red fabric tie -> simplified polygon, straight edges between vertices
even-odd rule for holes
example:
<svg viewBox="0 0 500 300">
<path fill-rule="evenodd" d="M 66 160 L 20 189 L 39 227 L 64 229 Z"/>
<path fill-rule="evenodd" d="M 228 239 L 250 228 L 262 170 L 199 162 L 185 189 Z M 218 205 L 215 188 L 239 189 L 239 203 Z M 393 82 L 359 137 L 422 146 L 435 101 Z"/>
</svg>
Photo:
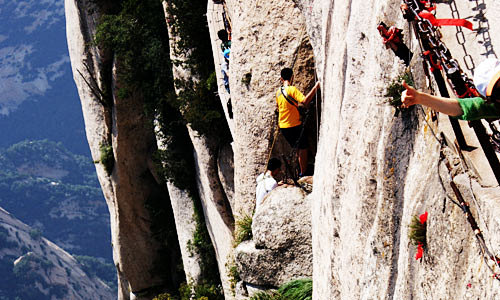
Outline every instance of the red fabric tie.
<svg viewBox="0 0 500 300">
<path fill-rule="evenodd" d="M 419 13 L 419 16 L 430 21 L 433 26 L 459 26 L 467 28 L 467 29 L 472 30 L 472 23 L 464 19 L 436 19 L 434 15 L 428 11 L 423 11 Z"/>
</svg>

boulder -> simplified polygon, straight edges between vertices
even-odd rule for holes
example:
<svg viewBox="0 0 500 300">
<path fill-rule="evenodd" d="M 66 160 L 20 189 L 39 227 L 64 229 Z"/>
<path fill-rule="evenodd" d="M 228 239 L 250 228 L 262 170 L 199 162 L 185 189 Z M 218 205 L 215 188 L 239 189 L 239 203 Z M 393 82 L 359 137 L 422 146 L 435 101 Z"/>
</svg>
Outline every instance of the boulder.
<svg viewBox="0 0 500 300">
<path fill-rule="evenodd" d="M 299 188 L 291 186 L 282 186 L 275 189 L 264 199 L 263 203 L 255 213 L 252 224 L 253 239 L 241 243 L 235 250 L 235 259 L 240 276 L 244 282 L 252 285 L 270 287 L 277 287 L 293 279 L 312 276 L 311 218 L 309 198 L 305 197 L 305 193 Z"/>
</svg>

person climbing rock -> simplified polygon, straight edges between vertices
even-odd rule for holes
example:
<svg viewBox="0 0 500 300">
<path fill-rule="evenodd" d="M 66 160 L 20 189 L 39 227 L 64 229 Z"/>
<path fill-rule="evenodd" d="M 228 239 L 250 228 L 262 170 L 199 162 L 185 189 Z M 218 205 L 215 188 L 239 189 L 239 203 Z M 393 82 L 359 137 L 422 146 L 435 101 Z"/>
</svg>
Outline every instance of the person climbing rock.
<svg viewBox="0 0 500 300">
<path fill-rule="evenodd" d="M 221 51 L 224 53 L 225 50 L 231 48 L 231 41 L 228 32 L 224 29 L 222 29 L 217 32 L 217 34 L 218 36 L 221 41 Z"/>
<path fill-rule="evenodd" d="M 280 131 L 292 148 L 297 148 L 298 159 L 300 168 L 300 172 L 299 177 L 304 176 L 307 168 L 308 154 L 308 147 L 307 136 L 302 127 L 302 123 L 299 110 L 299 107 L 306 107 L 308 106 L 320 85 L 320 81 L 316 83 L 309 93 L 305 97 L 293 84 L 293 71 L 289 68 L 285 68 L 281 70 L 281 76 L 280 80 L 282 85 L 276 92 L 277 109 L 279 114 L 278 119 L 279 119 L 278 124 Z"/>
<path fill-rule="evenodd" d="M 278 186 L 278 184 L 276 180 L 276 176 L 281 172 L 281 161 L 277 158 L 271 158 L 268 163 L 266 172 L 259 175 L 256 180 L 257 181 L 256 192 L 256 211 L 261 204 L 264 197 L 272 190 Z"/>
<path fill-rule="evenodd" d="M 221 71 L 223 75 L 223 80 L 224 86 L 227 92 L 230 93 L 229 82 L 229 65 L 230 49 L 226 49 L 223 53 L 223 60 L 221 64 Z"/>
<path fill-rule="evenodd" d="M 416 104 L 427 106 L 434 110 L 456 118 L 469 121 L 490 118 L 500 118 L 500 61 L 496 59 L 491 58 L 485 60 L 475 69 L 474 82 L 478 91 L 483 97 L 452 99 L 436 96 L 419 91 L 410 86 L 404 81 L 401 83 L 406 90 L 402 92 L 401 98 L 402 102 L 402 107 L 406 108 Z M 492 101 L 486 102 L 484 97 Z"/>
</svg>

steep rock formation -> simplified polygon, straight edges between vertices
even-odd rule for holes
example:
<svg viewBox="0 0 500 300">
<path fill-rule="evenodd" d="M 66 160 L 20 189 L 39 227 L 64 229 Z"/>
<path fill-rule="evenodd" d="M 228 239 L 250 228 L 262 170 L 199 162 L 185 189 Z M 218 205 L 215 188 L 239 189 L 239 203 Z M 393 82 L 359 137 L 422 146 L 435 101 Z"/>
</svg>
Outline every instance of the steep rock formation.
<svg viewBox="0 0 500 300">
<path fill-rule="evenodd" d="M 97 161 L 103 160 L 103 146 L 112 146 L 112 157 L 107 158 L 116 162 L 111 169 L 106 170 L 103 162 L 95 166 L 110 212 L 114 261 L 118 270 L 119 288 L 119 299 L 140 298 L 148 299 L 166 289 L 176 288 L 181 279 L 177 277 L 174 264 L 178 262 L 180 257 L 178 245 L 159 240 L 153 231 L 151 226 L 158 226 L 158 222 L 165 222 L 169 227 L 174 228 L 166 187 L 156 182 L 148 164 L 156 147 L 156 142 L 152 122 L 145 116 L 143 99 L 139 91 L 117 101 L 116 94 L 120 84 L 117 80 L 117 70 L 121 65 L 108 50 L 98 48 L 92 44 L 96 30 L 97 22 L 102 15 L 117 9 L 116 4 L 97 4 L 92 1 L 69 1 L 65 1 L 68 45 L 74 77 L 81 100 L 87 135 L 93 159 Z M 164 210 L 163 220 L 155 220 L 151 212 L 152 207 Z"/>
<path fill-rule="evenodd" d="M 0 207 L 0 231 L 1 235 L 0 260 L 3 268 L 8 267 L 14 271 L 10 279 L 4 268 L 2 282 L 12 284 L 7 288 L 14 289 L 26 284 L 25 290 L 33 294 L 37 291 L 41 295 L 55 299 L 110 299 L 114 297 L 112 290 L 98 278 L 88 276 L 74 257 L 50 241 L 39 235 L 31 228 L 15 218 Z M 21 291 L 5 291 L 0 290 L 0 294 L 5 295 L 4 291 L 9 296 L 13 292 L 23 292 Z M 10 260 L 14 261 L 9 267 L 4 263 Z"/>
<path fill-rule="evenodd" d="M 235 216 L 252 213 L 255 203 L 255 185 L 252 179 L 265 170 L 265 165 L 271 146 L 276 124 L 274 112 L 276 106 L 275 93 L 280 84 L 279 80 L 281 68 L 293 66 L 297 77 L 296 81 L 299 88 L 305 92 L 314 79 L 313 72 L 304 72 L 315 63 L 310 50 L 303 53 L 308 47 L 301 44 L 307 44 L 307 37 L 304 20 L 298 8 L 292 1 L 278 0 L 262 2 L 258 1 L 235 1 L 227 0 L 228 13 L 232 19 L 232 42 L 230 64 L 230 83 L 235 125 L 234 132 L 235 136 L 233 145 L 235 165 L 234 175 L 235 189 L 235 205 L 234 212 Z M 251 78 L 247 85 L 243 79 L 248 76 Z"/>
<path fill-rule="evenodd" d="M 224 293 L 228 300 L 232 294 L 226 268 L 232 256 L 232 245 L 233 237 L 232 235 L 234 223 L 232 212 L 228 199 L 219 178 L 219 173 L 223 175 L 225 169 L 225 164 L 219 164 L 219 143 L 217 139 L 217 132 L 214 132 L 212 137 L 208 134 L 203 135 L 197 132 L 188 123 L 187 127 L 194 149 L 194 156 L 196 171 L 195 175 L 197 184 L 198 193 L 200 197 L 207 228 L 214 248 Z M 168 7 L 172 4 L 165 0 L 164 5 L 166 18 L 170 36 L 170 57 L 175 63 L 172 69 L 175 81 L 186 81 L 191 80 L 195 82 L 199 82 L 199 75 L 194 73 L 197 70 L 187 64 L 194 49 L 181 49 L 178 44 L 180 38 L 176 33 L 181 29 L 175 28 L 176 20 L 176 16 L 170 15 Z M 184 88 L 176 84 L 176 90 L 177 94 L 182 92 Z M 219 128 L 220 132 L 225 129 Z"/>
<path fill-rule="evenodd" d="M 297 65 L 311 66 L 313 61 L 321 84 L 322 114 L 313 192 L 309 197 L 311 204 L 314 299 L 340 299 L 363 298 L 384 299 L 498 297 L 498 282 L 489 283 L 489 271 L 483 264 L 470 228 L 460 210 L 446 199 L 453 196 L 449 189 L 448 173 L 440 157 L 440 144 L 433 135 L 443 130 L 450 141 L 454 139 L 444 117 L 436 123 L 424 123 L 429 112 L 415 107 L 395 119 L 393 109 L 385 104 L 385 89 L 404 69 L 400 61 L 384 47 L 375 26 L 381 21 L 403 27 L 412 52 L 418 53 L 418 43 L 408 32 L 399 8 L 399 1 L 387 0 L 316 1 L 310 0 L 237 1 L 227 0 L 225 5 L 232 22 L 233 35 L 230 65 L 230 82 L 234 116 L 232 123 L 234 159 L 234 197 L 230 197 L 231 175 L 220 166 L 220 147 L 212 139 L 199 136 L 190 128 L 197 170 L 196 178 L 207 224 L 216 253 L 226 298 L 232 299 L 226 272 L 222 271 L 232 252 L 232 212 L 237 217 L 253 212 L 255 177 L 265 169 L 266 158 L 271 150 L 274 127 L 274 93 L 279 84 L 279 69 L 293 64 L 298 56 Z M 110 179 L 100 165 L 96 167 L 111 210 L 114 243 L 139 242 L 145 253 L 156 248 L 146 233 L 121 237 L 120 218 L 134 218 L 114 208 L 130 193 L 114 190 L 127 188 L 113 180 L 128 176 L 119 171 L 132 166 L 139 168 L 126 173 L 146 172 L 144 165 L 154 139 L 150 131 L 141 131 L 141 142 L 134 151 L 120 148 L 123 135 L 112 140 L 117 165 Z M 453 28 L 443 29 L 443 39 L 457 57 L 469 55 L 478 63 L 484 56 L 493 56 L 495 48 L 500 43 L 498 14 L 500 5 L 490 0 L 481 3 L 459 3 L 461 17 L 469 17 L 480 30 L 466 35 L 465 49 L 455 43 Z M 85 82 L 75 74 L 82 99 L 90 144 L 94 159 L 99 159 L 99 146 L 104 141 L 111 141 L 112 133 L 125 132 L 118 122 L 128 114 L 143 123 L 141 114 L 133 114 L 131 107 L 108 109 L 90 101 L 92 95 Z M 498 187 L 484 176 L 469 181 L 470 172 L 453 178 L 469 201 L 475 195 L 478 204 L 473 212 L 478 215 L 488 243 L 495 252 L 499 237 L 494 230 L 498 225 L 497 209 Z M 135 278 L 134 274 L 144 276 L 152 261 L 138 256 L 122 257 L 129 252 L 115 244 L 115 257 L 120 273 L 122 299 L 127 299 L 126 286 L 129 282 L 133 291 L 155 282 L 156 278 Z M 423 263 L 414 262 L 414 248 L 408 239 L 408 225 L 413 216 L 429 211 L 427 234 L 428 247 Z M 97 53 L 81 40 L 69 38 L 74 70 L 85 70 L 78 55 L 90 55 L 87 60 L 91 66 L 98 65 Z M 291 277 L 292 271 L 285 271 L 276 279 L 261 270 L 254 275 L 267 278 L 255 283 L 276 285 Z M 418 88 L 425 88 L 421 61 L 416 54 L 411 67 Z M 77 28 L 88 38 L 94 32 L 92 18 L 80 13 L 85 29 Z M 249 282 L 254 265 L 240 257 L 240 272 Z M 306 71 L 299 87 L 305 91 L 313 79 L 313 72 Z M 268 263 L 275 258 L 269 251 L 281 243 L 264 244 L 268 255 L 261 264 Z M 258 247 L 259 233 L 254 242 L 243 243 L 239 253 Z M 78 16 L 71 1 L 67 1 L 68 19 L 77 20 Z M 445 148 L 448 160 L 453 162 L 458 159 L 452 148 Z M 449 10 L 448 4 L 439 4 L 438 16 Z M 313 58 L 310 49 L 302 53 L 309 40 L 312 46 Z M 477 170 L 488 172 L 473 159 Z M 287 149 L 279 141 L 275 149 Z M 177 73 L 177 77 L 194 75 Z M 69 21 L 69 32 L 75 28 Z"/>
<path fill-rule="evenodd" d="M 314 299 L 383 298 L 397 299 L 424 298 L 461 298 L 468 295 L 484 298 L 494 298 L 498 293 L 498 284 L 489 285 L 489 270 L 482 268 L 477 275 L 472 275 L 471 270 L 477 270 L 482 263 L 470 227 L 458 208 L 445 199 L 445 191 L 439 182 L 438 168 L 439 156 L 439 145 L 428 126 L 423 124 L 423 117 L 419 108 L 413 109 L 401 118 L 393 118 L 391 109 L 384 105 L 383 92 L 389 81 L 401 72 L 401 62 L 385 49 L 376 30 L 379 21 L 405 27 L 397 1 L 344 1 L 300 1 L 307 23 L 318 65 L 318 76 L 322 83 L 324 102 L 322 123 L 316 163 L 323 167 L 315 169 L 312 217 L 313 223 Z M 413 247 L 409 244 L 407 227 L 412 216 L 427 211 L 431 217 L 427 233 L 429 246 L 428 259 L 420 265 L 413 260 Z M 500 40 L 494 35 L 493 16 L 499 5 L 493 1 L 485 1 L 492 45 Z M 476 40 L 469 53 L 478 61 L 482 60 L 484 40 Z M 497 223 L 496 216 L 482 215 L 488 228 Z M 477 198 L 481 208 L 490 207 L 492 199 Z M 470 8 L 471 2 L 468 9 L 461 8 L 469 15 L 475 15 L 481 8 Z M 414 74 L 422 74 L 421 64 L 416 62 L 412 68 Z M 497 241 L 494 231 L 490 230 L 487 240 Z M 418 43 L 413 39 L 412 50 L 418 52 Z M 438 11 L 450 9 L 445 5 L 438 5 Z M 421 81 L 417 83 L 421 88 L 425 85 Z"/>
<path fill-rule="evenodd" d="M 265 198 L 263 203 L 253 216 L 252 229 L 253 240 L 242 242 L 235 250 L 235 258 L 242 281 L 247 285 L 254 287 L 259 286 L 264 289 L 278 286 L 294 279 L 312 276 L 311 212 L 309 200 L 302 189 L 291 186 L 281 186 L 274 190 Z"/>
</svg>

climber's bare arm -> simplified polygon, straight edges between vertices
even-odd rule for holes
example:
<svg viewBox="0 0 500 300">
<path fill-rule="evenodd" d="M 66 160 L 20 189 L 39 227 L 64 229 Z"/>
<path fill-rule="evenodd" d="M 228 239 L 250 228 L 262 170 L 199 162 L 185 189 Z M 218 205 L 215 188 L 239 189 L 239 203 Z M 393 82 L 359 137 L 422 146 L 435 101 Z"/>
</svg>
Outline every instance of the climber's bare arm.
<svg viewBox="0 0 500 300">
<path fill-rule="evenodd" d="M 406 90 L 401 94 L 402 107 L 406 108 L 416 104 L 420 104 L 431 108 L 436 111 L 452 116 L 461 116 L 463 112 L 458 101 L 459 100 L 454 99 L 441 97 L 432 95 L 422 92 L 418 91 L 412 87 L 407 84 L 403 80 L 402 85 Z"/>
<path fill-rule="evenodd" d="M 307 106 L 311 101 L 316 93 L 317 90 L 320 86 L 320 82 L 318 81 L 308 94 L 305 97 L 305 99 L 303 103 Z"/>
</svg>

